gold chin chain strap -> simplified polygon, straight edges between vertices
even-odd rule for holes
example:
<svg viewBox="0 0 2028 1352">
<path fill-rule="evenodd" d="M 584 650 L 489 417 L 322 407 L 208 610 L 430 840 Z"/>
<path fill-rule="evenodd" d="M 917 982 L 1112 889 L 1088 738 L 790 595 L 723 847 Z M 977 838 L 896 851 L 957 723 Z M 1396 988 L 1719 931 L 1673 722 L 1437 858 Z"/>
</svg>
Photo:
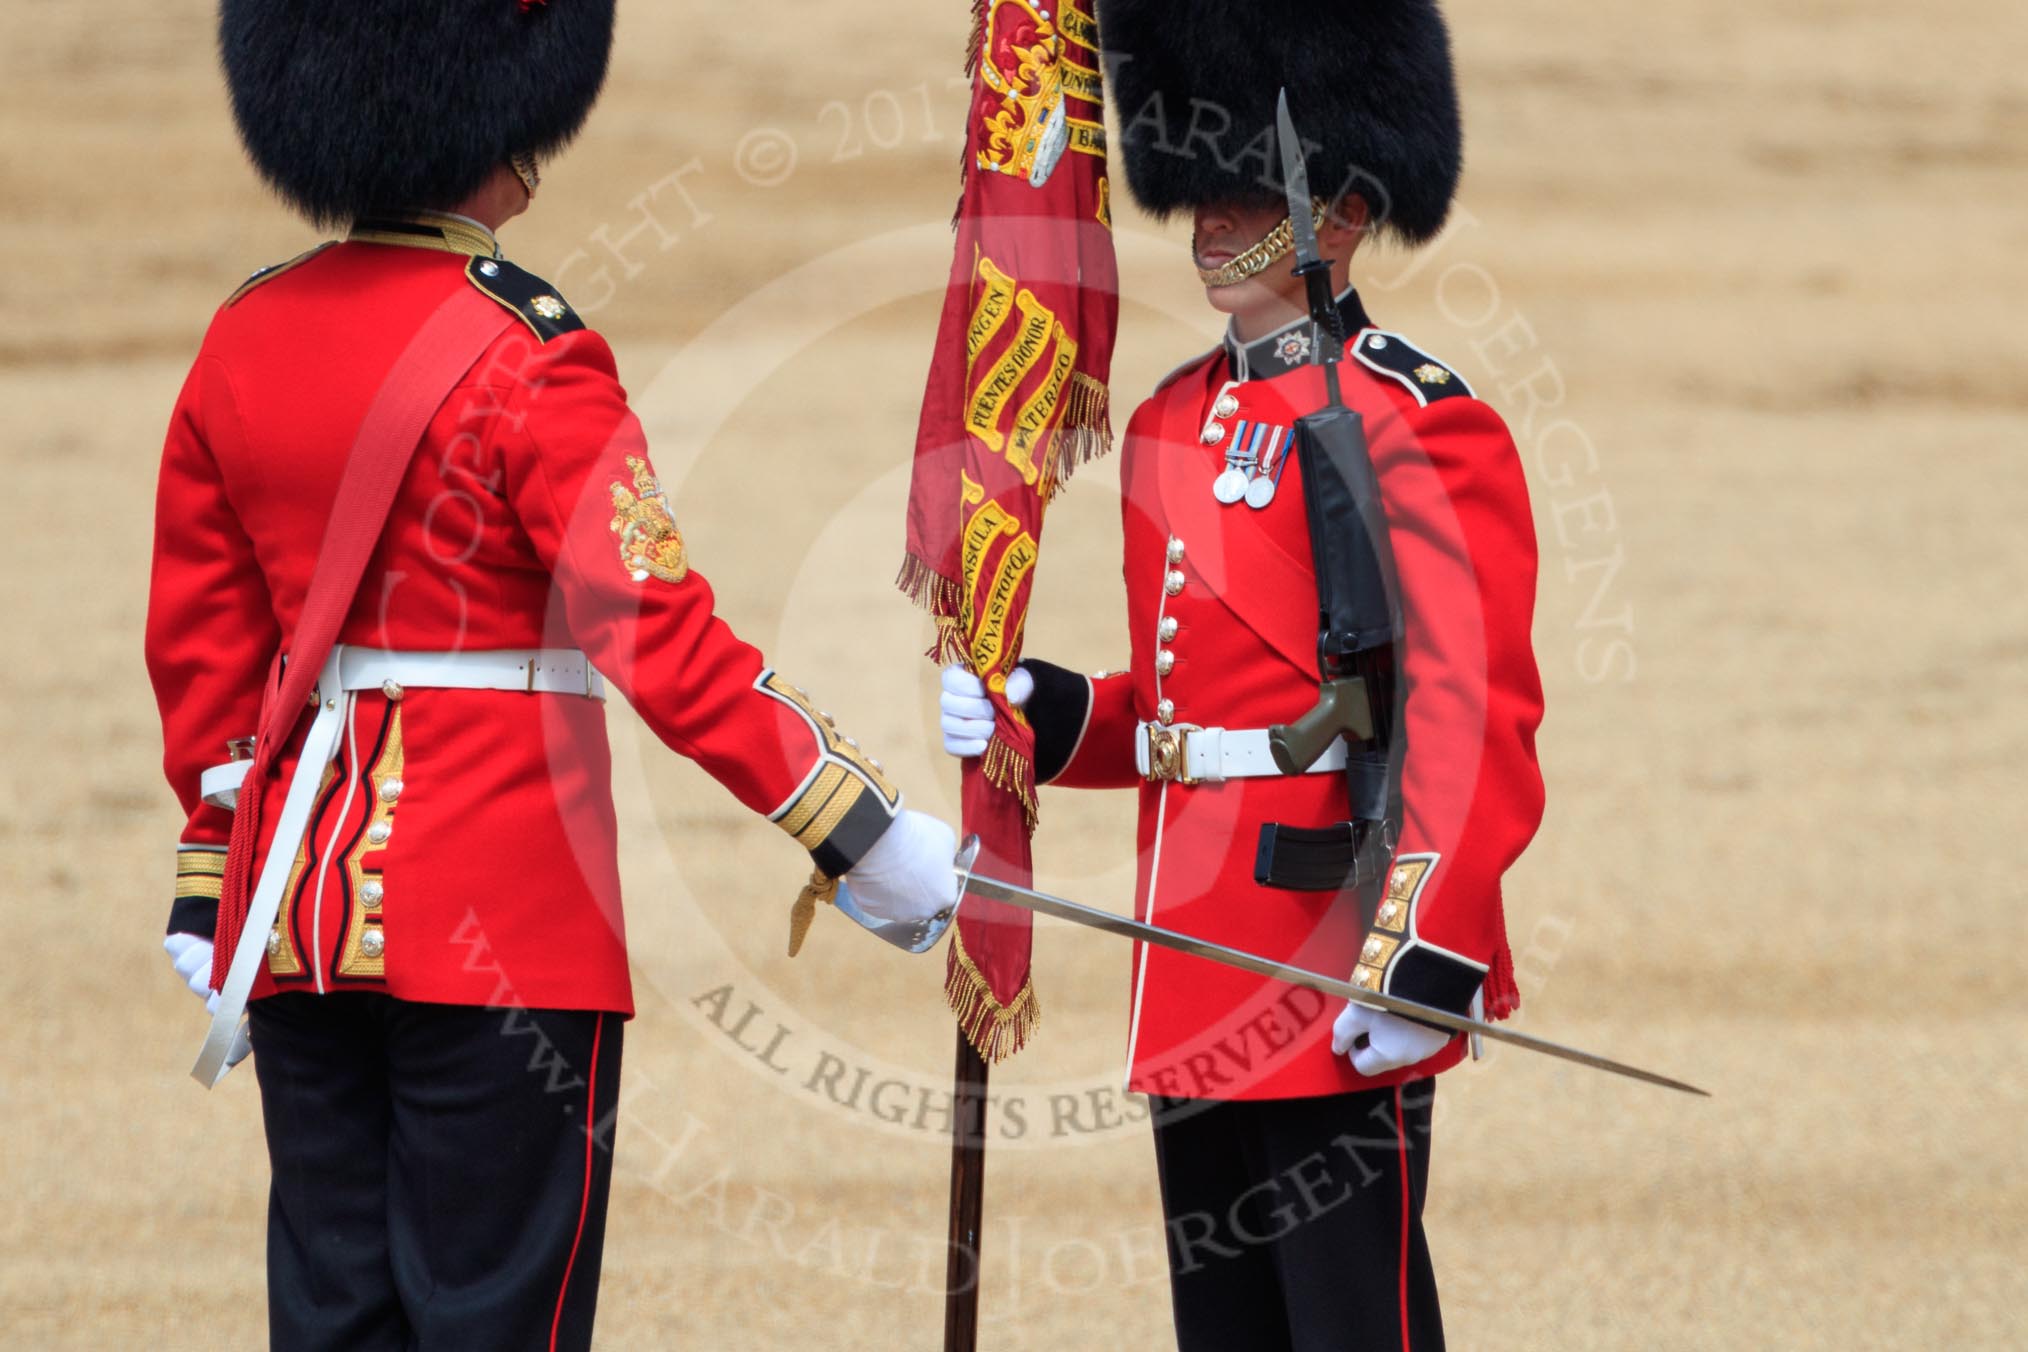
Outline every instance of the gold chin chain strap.
<svg viewBox="0 0 2028 1352">
<path fill-rule="evenodd" d="M 523 184 L 531 200 L 536 194 L 540 180 L 539 167 L 534 156 L 525 152 L 517 152 L 509 156 L 509 164 Z"/>
<path fill-rule="evenodd" d="M 1291 219 L 1286 216 L 1260 240 L 1215 269 L 1197 268 L 1201 280 L 1208 288 L 1234 285 L 1254 277 L 1288 254 L 1293 246 L 1293 227 Z M 1326 203 L 1320 198 L 1312 197 L 1311 208 L 1314 219 L 1320 220 L 1326 215 Z M 1197 255 L 1196 241 L 1193 236 L 1193 256 Z"/>
</svg>

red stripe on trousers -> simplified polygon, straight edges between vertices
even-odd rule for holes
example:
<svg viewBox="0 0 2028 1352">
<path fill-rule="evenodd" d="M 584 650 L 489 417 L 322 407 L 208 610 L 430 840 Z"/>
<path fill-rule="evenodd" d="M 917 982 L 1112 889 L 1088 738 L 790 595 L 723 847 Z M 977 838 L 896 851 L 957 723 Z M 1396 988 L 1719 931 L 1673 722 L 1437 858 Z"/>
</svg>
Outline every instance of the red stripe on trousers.
<svg viewBox="0 0 2028 1352">
<path fill-rule="evenodd" d="M 603 1017 L 601 1012 L 596 1020 L 588 1079 L 585 1125 L 587 1140 L 583 1189 L 579 1218 L 555 1307 L 549 1344 L 550 1352 L 555 1352 L 563 1309 L 575 1260 L 580 1246 L 592 1189 L 594 1149 L 596 1138 L 596 1081 Z"/>
<path fill-rule="evenodd" d="M 1401 1211 L 1399 1254 L 1399 1309 L 1403 1352 L 1411 1352 L 1408 1297 L 1408 1274 L 1411 1212 L 1410 1205 L 1410 1186 L 1402 1107 L 1401 1086 L 1396 1084 L 1394 1096 L 1400 1177 Z"/>
</svg>

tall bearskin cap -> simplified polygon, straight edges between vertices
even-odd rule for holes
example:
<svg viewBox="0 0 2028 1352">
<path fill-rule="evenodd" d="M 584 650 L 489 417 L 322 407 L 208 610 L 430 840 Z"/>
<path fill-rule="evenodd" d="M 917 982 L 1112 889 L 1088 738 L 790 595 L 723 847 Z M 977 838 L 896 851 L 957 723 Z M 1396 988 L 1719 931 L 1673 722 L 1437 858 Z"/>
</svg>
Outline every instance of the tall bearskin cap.
<svg viewBox="0 0 2028 1352">
<path fill-rule="evenodd" d="M 1219 203 L 1277 204 L 1285 201 L 1275 128 L 1277 95 L 1285 86 L 1297 132 L 1305 146 L 1311 191 L 1331 201 L 1355 192 L 1365 199 L 1377 226 L 1412 244 L 1426 241 L 1442 229 L 1461 168 L 1461 126 L 1447 28 L 1434 0 L 1097 0 L 1100 37 L 1118 110 L 1126 182 L 1139 204 L 1158 216 Z"/>
<path fill-rule="evenodd" d="M 257 169 L 292 205 L 320 224 L 338 223 L 375 208 L 451 208 L 465 200 L 513 153 L 548 154 L 568 142 L 583 124 L 603 84 L 611 44 L 615 0 L 221 0 L 219 44 L 239 133 Z"/>
</svg>

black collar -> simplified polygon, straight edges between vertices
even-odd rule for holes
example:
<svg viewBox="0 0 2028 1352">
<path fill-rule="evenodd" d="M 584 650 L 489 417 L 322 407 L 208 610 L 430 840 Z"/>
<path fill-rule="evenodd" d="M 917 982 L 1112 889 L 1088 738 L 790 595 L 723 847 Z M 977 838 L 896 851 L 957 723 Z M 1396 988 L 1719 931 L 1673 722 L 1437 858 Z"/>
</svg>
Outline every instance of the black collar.
<svg viewBox="0 0 2028 1352">
<path fill-rule="evenodd" d="M 1273 378 L 1313 361 L 1311 321 L 1306 317 L 1294 321 L 1251 343 L 1239 344 L 1229 324 L 1224 344 L 1232 379 L 1239 381 Z M 1349 340 L 1371 324 L 1355 289 L 1349 287 L 1336 298 L 1345 336 Z"/>
</svg>

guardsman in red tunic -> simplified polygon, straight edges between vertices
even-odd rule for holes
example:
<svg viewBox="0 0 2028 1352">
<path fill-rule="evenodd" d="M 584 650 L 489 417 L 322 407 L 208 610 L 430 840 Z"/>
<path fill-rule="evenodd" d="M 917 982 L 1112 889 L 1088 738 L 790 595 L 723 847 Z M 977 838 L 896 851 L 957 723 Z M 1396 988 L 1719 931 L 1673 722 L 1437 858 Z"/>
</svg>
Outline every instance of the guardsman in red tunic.
<svg viewBox="0 0 2028 1352">
<path fill-rule="evenodd" d="M 1501 905 L 1501 878 L 1536 830 L 1544 801 L 1533 745 L 1542 699 L 1529 641 L 1537 557 L 1520 458 L 1499 416 L 1450 367 L 1372 321 L 1349 282 L 1348 263 L 1363 237 L 1381 230 L 1413 244 L 1439 231 L 1455 186 L 1461 138 L 1444 26 L 1429 0 L 1232 4 L 1100 0 L 1100 24 L 1119 108 L 1129 186 L 1153 212 L 1193 212 L 1195 260 L 1212 305 L 1230 317 L 1225 342 L 1170 374 L 1131 419 L 1122 453 L 1124 560 L 1131 658 L 1125 670 L 1088 677 L 1030 660 L 1009 684 L 1038 733 L 1038 777 L 1061 786 L 1139 790 L 1137 914 L 1153 923 L 1448 1010 L 1503 1018 L 1517 1003 Z M 1128 1086 L 1152 1097 L 1179 1341 L 1183 1348 L 1432 1349 L 1443 1345 L 1436 1288 L 1421 1228 L 1434 1075 L 1462 1059 L 1464 1038 L 1161 949 L 1138 948 L 1131 975 Z M 1278 770 L 1266 730 L 1305 715 L 1319 698 L 1319 592 L 1292 429 L 1326 402 L 1276 166 L 1274 100 L 1284 85 L 1302 133 L 1344 330 L 1343 402 L 1362 418 L 1395 559 L 1400 610 L 1398 837 L 1364 839 L 1349 820 L 1344 741 L 1301 775 Z M 975 755 L 991 724 L 972 677 L 953 667 L 942 700 L 947 750 Z"/>
<path fill-rule="evenodd" d="M 269 1311 L 273 1345 L 287 1349 L 588 1347 L 598 1281 L 623 1025 L 632 1013 L 603 700 L 621 693 L 661 738 L 794 838 L 825 876 L 850 874 L 859 911 L 878 922 L 934 928 L 955 903 L 950 829 L 906 809 L 881 766 L 725 624 L 691 559 L 606 345 L 550 285 L 503 258 L 493 232 L 534 196 L 538 162 L 574 135 L 602 83 L 612 34 L 612 0 L 361 0 L 325 5 L 225 0 L 220 41 L 240 132 L 257 167 L 290 203 L 342 237 L 252 277 L 215 315 L 172 415 L 163 456 L 146 646 L 164 727 L 166 773 L 186 812 L 166 948 L 230 1040 L 243 995 L 270 1150 Z M 427 319 L 453 301 L 498 323 L 498 336 L 433 407 L 309 701 L 258 783 L 246 759 L 275 657 L 293 651 L 348 458 L 380 397 L 427 356 L 412 346 Z M 251 990 L 234 991 L 219 910 L 235 813 L 258 812 L 257 875 L 277 899 L 271 924 L 240 924 Z"/>
</svg>

